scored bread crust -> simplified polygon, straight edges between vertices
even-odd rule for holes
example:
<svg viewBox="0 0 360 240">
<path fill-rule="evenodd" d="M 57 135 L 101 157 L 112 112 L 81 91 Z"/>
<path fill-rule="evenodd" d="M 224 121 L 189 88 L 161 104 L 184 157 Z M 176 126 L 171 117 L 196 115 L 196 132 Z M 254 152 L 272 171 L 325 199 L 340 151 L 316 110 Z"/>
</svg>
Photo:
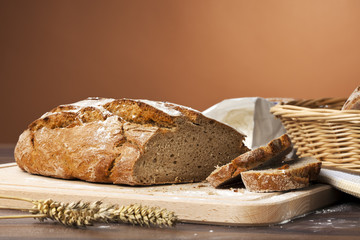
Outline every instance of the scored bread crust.
<svg viewBox="0 0 360 240">
<path fill-rule="evenodd" d="M 16 162 L 20 168 L 30 173 L 66 179 L 80 179 L 93 182 L 103 182 L 133 185 L 144 185 L 198 181 L 204 180 L 216 164 L 224 164 L 236 156 L 248 150 L 243 144 L 244 136 L 231 127 L 204 116 L 199 112 L 190 108 L 170 103 L 145 100 L 98 98 L 90 98 L 72 104 L 60 105 L 33 122 L 20 136 L 14 152 Z"/>
<path fill-rule="evenodd" d="M 360 86 L 358 86 L 352 93 L 344 104 L 342 108 L 342 110 L 360 110 Z"/>
<path fill-rule="evenodd" d="M 255 168 L 265 163 L 270 160 L 274 160 L 278 156 L 284 157 L 290 151 L 291 147 L 291 140 L 287 134 L 283 134 L 282 136 L 273 140 L 266 145 L 244 153 L 234 159 L 229 163 L 225 165 L 219 167 L 214 170 L 206 179 L 213 187 L 220 187 L 229 184 L 235 181 L 241 181 L 240 176 L 241 172 L 250 170 Z"/>
<path fill-rule="evenodd" d="M 283 167 L 259 170 L 251 170 L 246 172 L 242 172 L 241 175 L 242 180 L 245 186 L 248 191 L 257 192 L 285 191 L 290 190 L 302 188 L 309 186 L 310 182 L 316 180 L 321 168 L 321 163 L 320 161 L 310 157 L 302 158 L 295 160 L 290 161 L 286 164 L 287 168 L 283 168 Z"/>
</svg>

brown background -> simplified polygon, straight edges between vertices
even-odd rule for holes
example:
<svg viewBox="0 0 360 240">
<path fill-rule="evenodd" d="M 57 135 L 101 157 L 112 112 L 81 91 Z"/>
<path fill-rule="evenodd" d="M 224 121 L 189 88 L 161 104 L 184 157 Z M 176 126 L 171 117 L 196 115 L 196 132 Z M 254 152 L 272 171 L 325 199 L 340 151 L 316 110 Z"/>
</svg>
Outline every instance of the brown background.
<svg viewBox="0 0 360 240">
<path fill-rule="evenodd" d="M 179 1 L 173 0 L 155 1 L 37 1 L 0 0 L 0 32 L 1 125 L 0 143 L 14 143 L 27 125 L 46 111 L 59 104 L 73 102 L 90 96 L 142 98 L 174 102 L 203 110 L 224 99 L 249 96 L 310 98 L 327 97 L 347 97 L 359 83 L 360 71 L 360 1 L 301 0 L 228 1 Z"/>
</svg>

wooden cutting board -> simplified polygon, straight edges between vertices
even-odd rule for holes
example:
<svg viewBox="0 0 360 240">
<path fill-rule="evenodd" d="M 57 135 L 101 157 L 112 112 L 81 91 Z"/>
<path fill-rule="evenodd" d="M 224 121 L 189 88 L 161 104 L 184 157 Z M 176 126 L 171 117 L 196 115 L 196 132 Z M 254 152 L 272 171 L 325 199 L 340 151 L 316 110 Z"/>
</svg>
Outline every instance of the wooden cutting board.
<svg viewBox="0 0 360 240">
<path fill-rule="evenodd" d="M 329 185 L 317 184 L 307 188 L 295 191 L 271 193 L 252 193 L 242 189 L 215 189 L 206 183 L 168 185 L 145 187 L 134 187 L 105 184 L 87 183 L 89 182 L 56 179 L 29 174 L 19 169 L 15 163 L 0 165 L 0 194 L 29 198 L 37 200 L 51 198 L 57 201 L 71 202 L 80 200 L 87 201 L 101 200 L 113 204 L 126 205 L 137 203 L 144 205 L 162 207 L 175 212 L 181 221 L 211 224 L 232 225 L 265 225 L 284 222 L 298 216 L 305 214 L 333 203 L 338 200 L 340 194 Z M 15 207 L 24 206 L 24 202 L 0 199 L 0 205 L 8 207 Z"/>
</svg>

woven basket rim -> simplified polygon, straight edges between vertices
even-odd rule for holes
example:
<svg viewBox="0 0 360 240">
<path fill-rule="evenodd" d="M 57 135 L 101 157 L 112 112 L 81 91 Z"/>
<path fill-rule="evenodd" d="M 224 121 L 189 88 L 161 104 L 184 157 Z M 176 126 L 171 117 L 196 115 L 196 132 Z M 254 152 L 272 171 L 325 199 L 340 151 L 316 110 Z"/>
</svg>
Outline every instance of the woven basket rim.
<svg viewBox="0 0 360 240">
<path fill-rule="evenodd" d="M 324 98 L 303 99 L 298 99 L 294 98 L 293 100 L 283 103 L 285 104 L 302 106 L 306 105 L 319 104 L 319 103 L 324 104 L 330 104 L 330 105 L 338 103 L 344 104 L 347 99 L 348 98 L 340 97 L 326 97 Z"/>
<path fill-rule="evenodd" d="M 302 107 L 291 105 L 278 105 L 273 106 L 269 111 L 276 116 L 279 116 L 287 118 L 298 118 L 310 120 L 318 120 L 339 121 L 360 121 L 360 110 L 342 110 L 328 109 L 314 108 Z"/>
</svg>

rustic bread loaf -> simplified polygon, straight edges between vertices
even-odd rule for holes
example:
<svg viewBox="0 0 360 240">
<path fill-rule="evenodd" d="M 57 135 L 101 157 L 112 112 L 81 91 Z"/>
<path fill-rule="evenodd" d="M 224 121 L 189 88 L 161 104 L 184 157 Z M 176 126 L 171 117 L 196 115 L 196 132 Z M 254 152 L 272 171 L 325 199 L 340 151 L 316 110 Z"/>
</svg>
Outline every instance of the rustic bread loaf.
<svg viewBox="0 0 360 240">
<path fill-rule="evenodd" d="M 216 187 L 220 187 L 232 185 L 233 183 L 237 184 L 241 182 L 240 173 L 255 168 L 268 162 L 272 162 L 276 161 L 281 160 L 289 153 L 292 148 L 290 139 L 288 135 L 284 134 L 278 138 L 274 139 L 266 145 L 244 153 L 234 159 L 230 163 L 216 168 L 206 179 L 212 186 Z"/>
<path fill-rule="evenodd" d="M 316 158 L 307 157 L 286 162 L 268 169 L 254 170 L 247 171 L 241 173 L 241 177 L 243 182 L 245 186 L 248 191 L 259 192 L 284 191 L 288 190 L 297 189 L 309 186 L 310 181 L 316 180 L 321 168 L 321 162 L 315 159 Z"/>
<path fill-rule="evenodd" d="M 342 108 L 342 110 L 360 110 L 360 86 L 358 86 L 349 97 L 345 103 L 344 104 Z"/>
<path fill-rule="evenodd" d="M 99 182 L 134 185 L 143 185 L 200 181 L 205 179 L 216 166 L 224 164 L 240 154 L 248 150 L 243 143 L 244 135 L 230 127 L 210 118 L 205 117 L 199 112 L 189 108 L 169 103 L 144 100 L 92 98 L 72 104 L 62 105 L 52 110 L 30 124 L 27 130 L 22 133 L 15 148 L 15 159 L 20 168 L 30 173 L 66 179 L 80 179 L 92 182 Z"/>
</svg>

